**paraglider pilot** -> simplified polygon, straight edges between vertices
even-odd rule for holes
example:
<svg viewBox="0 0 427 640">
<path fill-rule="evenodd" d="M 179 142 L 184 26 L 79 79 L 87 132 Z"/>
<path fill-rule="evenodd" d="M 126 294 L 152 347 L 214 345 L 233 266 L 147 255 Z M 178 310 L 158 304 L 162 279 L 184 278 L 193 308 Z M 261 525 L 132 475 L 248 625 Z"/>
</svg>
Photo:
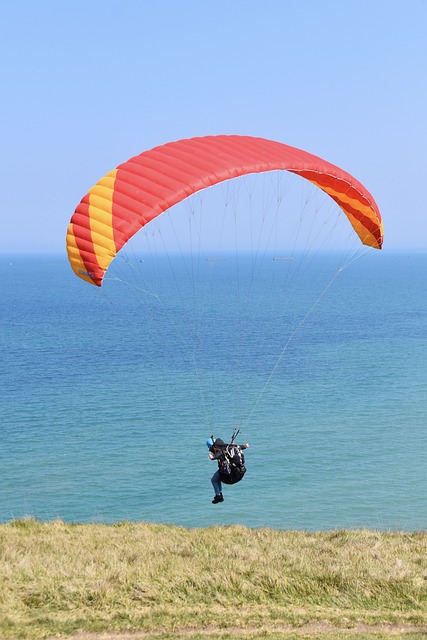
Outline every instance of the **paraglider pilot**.
<svg viewBox="0 0 427 640">
<path fill-rule="evenodd" d="M 211 479 L 215 494 L 212 504 L 216 504 L 224 501 L 222 490 L 222 483 L 229 484 L 234 484 L 240 481 L 246 472 L 245 459 L 242 451 L 250 446 L 247 443 L 240 445 L 234 443 L 234 439 L 237 433 L 234 433 L 230 444 L 226 444 L 222 439 L 218 438 L 214 440 L 212 435 L 206 443 L 209 450 L 209 459 L 218 461 L 218 468 Z"/>
</svg>

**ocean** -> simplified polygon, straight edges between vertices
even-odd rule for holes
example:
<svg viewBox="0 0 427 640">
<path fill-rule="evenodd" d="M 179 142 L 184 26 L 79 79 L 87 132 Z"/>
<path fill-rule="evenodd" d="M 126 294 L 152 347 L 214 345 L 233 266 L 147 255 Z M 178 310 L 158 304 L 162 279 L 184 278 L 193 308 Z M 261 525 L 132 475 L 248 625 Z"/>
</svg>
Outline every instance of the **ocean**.
<svg viewBox="0 0 427 640">
<path fill-rule="evenodd" d="M 145 279 L 150 266 L 138 261 L 138 286 L 118 276 L 99 289 L 82 282 L 72 273 L 65 256 L 0 256 L 0 435 L 0 521 L 31 516 L 44 521 L 56 519 L 73 522 L 147 521 L 193 527 L 236 524 L 281 529 L 318 530 L 352 528 L 413 531 L 427 528 L 427 253 L 372 251 L 337 275 L 320 295 L 309 288 L 330 258 L 328 253 L 307 265 L 299 285 L 289 283 L 294 260 L 270 260 L 269 270 L 282 269 L 278 295 L 263 281 L 255 287 L 247 284 L 242 269 L 238 289 L 229 292 L 221 286 L 229 281 L 227 260 L 205 259 L 202 267 L 191 265 L 190 284 L 172 290 L 156 279 L 163 267 L 157 263 L 150 286 Z M 211 434 L 228 440 L 235 425 L 241 429 L 237 442 L 249 442 L 246 476 L 240 484 L 224 488 L 225 503 L 213 505 L 210 478 L 215 469 L 204 443 Z M 177 257 L 172 279 L 179 280 L 181 267 Z M 292 306 L 287 306 L 288 289 L 293 289 Z"/>
</svg>

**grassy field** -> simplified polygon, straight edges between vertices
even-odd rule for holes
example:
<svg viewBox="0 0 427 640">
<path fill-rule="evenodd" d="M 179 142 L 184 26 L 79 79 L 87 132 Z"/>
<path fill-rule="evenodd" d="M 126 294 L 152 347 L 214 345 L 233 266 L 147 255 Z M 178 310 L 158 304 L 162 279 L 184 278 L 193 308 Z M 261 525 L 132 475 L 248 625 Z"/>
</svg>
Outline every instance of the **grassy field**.
<svg viewBox="0 0 427 640">
<path fill-rule="evenodd" d="M 0 525 L 0 639 L 76 636 L 79 640 L 101 638 L 116 640 L 123 638 L 239 638 L 334 638 L 427 638 L 427 533 L 386 533 L 374 531 L 338 531 L 314 533 L 260 529 L 255 530 L 237 526 L 190 530 L 166 525 L 121 523 L 116 525 L 70 525 L 59 521 L 43 523 L 28 519 Z"/>
</svg>

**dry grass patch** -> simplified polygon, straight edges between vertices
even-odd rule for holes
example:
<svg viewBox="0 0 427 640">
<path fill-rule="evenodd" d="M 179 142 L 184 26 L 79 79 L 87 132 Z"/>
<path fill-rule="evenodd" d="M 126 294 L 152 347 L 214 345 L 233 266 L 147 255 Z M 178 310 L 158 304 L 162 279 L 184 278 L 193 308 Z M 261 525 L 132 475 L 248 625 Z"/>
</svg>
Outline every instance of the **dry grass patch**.
<svg viewBox="0 0 427 640">
<path fill-rule="evenodd" d="M 415 625 L 427 628 L 427 533 L 386 533 L 374 531 L 338 531 L 314 533 L 261 529 L 255 530 L 237 526 L 189 530 L 167 525 L 121 523 L 116 525 L 71 525 L 60 522 L 41 523 L 33 520 L 22 520 L 0 525 L 0 638 L 40 638 L 91 631 L 137 630 L 168 634 L 184 629 L 197 633 L 207 627 L 224 632 L 237 627 L 250 633 L 277 632 L 285 625 L 296 631 L 308 624 L 329 624 L 344 630 L 358 625 Z"/>
</svg>

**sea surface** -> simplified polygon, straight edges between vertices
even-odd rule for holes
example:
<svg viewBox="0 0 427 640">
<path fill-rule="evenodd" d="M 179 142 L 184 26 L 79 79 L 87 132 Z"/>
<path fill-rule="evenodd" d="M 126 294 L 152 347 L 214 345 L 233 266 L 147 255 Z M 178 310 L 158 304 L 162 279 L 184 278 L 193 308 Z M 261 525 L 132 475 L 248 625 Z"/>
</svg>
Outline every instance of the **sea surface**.
<svg viewBox="0 0 427 640">
<path fill-rule="evenodd" d="M 287 276 L 281 275 L 280 295 L 263 283 L 246 287 L 243 266 L 239 270 L 240 285 L 231 292 L 221 286 L 229 282 L 227 261 L 206 260 L 175 293 L 157 280 L 158 264 L 154 284 L 146 285 L 144 263 L 138 265 L 140 284 L 123 284 L 121 277 L 96 288 L 76 278 L 64 256 L 0 256 L 0 522 L 30 516 L 43 520 L 61 519 L 68 522 L 148 521 L 194 527 L 224 524 L 293 529 L 377 528 L 383 530 L 426 530 L 427 520 L 427 254 L 383 251 L 370 253 L 341 272 L 320 294 L 309 290 L 317 275 L 330 263 L 328 254 L 308 263 L 299 284 L 290 284 L 294 299 L 287 307 Z M 225 503 L 213 506 L 210 478 L 215 469 L 204 443 L 210 434 L 228 440 L 235 425 L 242 429 L 236 441 L 248 442 L 246 478 L 238 485 L 224 488 Z M 270 259 L 270 269 L 292 270 L 294 262 Z M 182 266 L 172 264 L 173 280 L 179 280 Z"/>
</svg>

